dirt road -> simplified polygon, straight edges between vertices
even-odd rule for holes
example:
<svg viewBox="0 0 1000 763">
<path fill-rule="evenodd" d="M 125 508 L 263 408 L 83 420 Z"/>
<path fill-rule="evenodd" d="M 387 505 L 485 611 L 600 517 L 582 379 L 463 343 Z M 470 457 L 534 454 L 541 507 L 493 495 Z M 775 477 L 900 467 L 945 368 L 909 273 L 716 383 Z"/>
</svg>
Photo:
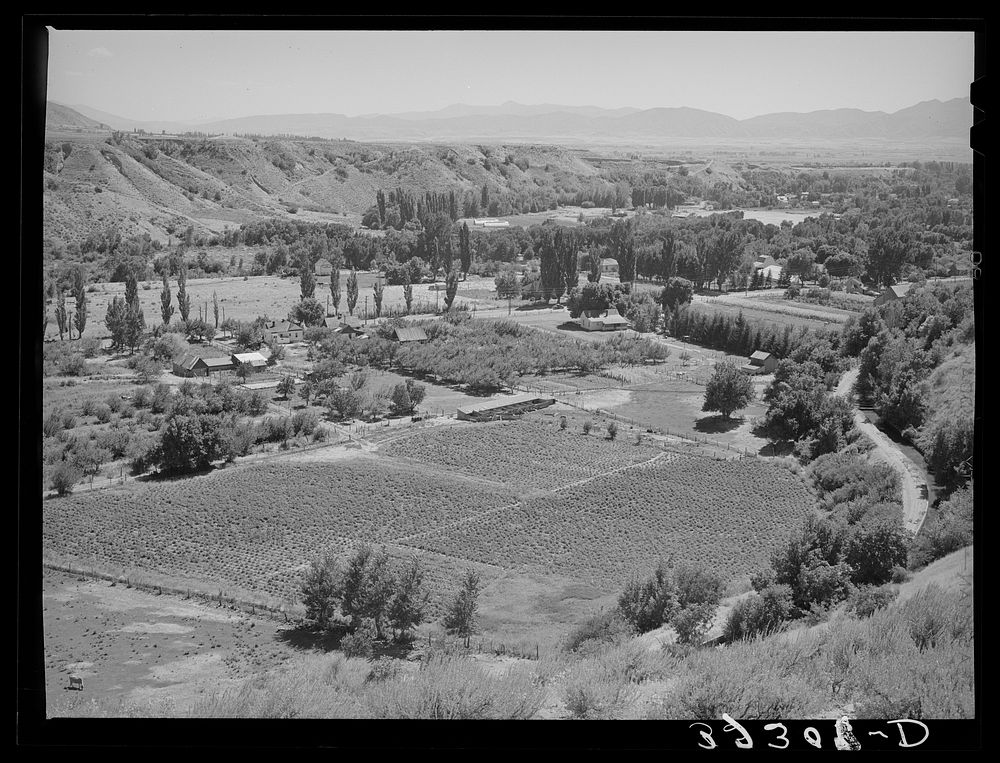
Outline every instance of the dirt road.
<svg viewBox="0 0 1000 763">
<path fill-rule="evenodd" d="M 892 440 L 873 424 L 865 418 L 861 412 L 855 408 L 854 415 L 854 424 L 875 443 L 875 448 L 872 452 L 876 458 L 891 465 L 901 476 L 904 527 L 914 535 L 919 531 L 925 518 L 928 506 L 928 491 L 926 482 L 920 468 L 896 447 Z M 859 368 L 852 368 L 843 375 L 833 394 L 847 397 L 853 402 L 852 389 L 859 373 Z"/>
</svg>

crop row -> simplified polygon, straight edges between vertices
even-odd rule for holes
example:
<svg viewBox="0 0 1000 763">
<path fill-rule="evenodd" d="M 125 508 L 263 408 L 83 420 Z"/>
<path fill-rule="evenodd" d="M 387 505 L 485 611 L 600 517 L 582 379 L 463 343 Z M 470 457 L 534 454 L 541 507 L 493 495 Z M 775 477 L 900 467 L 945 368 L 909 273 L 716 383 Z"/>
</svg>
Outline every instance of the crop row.
<svg viewBox="0 0 1000 763">
<path fill-rule="evenodd" d="M 767 563 L 771 551 L 780 545 L 788 533 L 814 504 L 806 486 L 784 469 L 755 460 L 724 462 L 687 455 L 676 460 L 616 474 L 573 487 L 550 497 L 533 499 L 453 528 L 430 533 L 412 541 L 419 547 L 510 568 L 527 568 L 582 577 L 598 583 L 620 585 L 634 573 L 645 573 L 661 556 L 706 564 L 726 579 L 746 576 Z"/>
</svg>

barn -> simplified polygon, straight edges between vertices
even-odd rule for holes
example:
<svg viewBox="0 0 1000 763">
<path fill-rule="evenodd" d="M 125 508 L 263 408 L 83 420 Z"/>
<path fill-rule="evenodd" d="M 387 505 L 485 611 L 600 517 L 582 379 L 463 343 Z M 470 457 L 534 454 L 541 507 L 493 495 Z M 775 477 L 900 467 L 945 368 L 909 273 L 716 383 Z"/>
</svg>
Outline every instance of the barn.
<svg viewBox="0 0 1000 763">
<path fill-rule="evenodd" d="M 417 327 L 398 327 L 393 330 L 393 340 L 401 343 L 420 342 L 427 341 L 428 337 L 423 328 Z"/>
<path fill-rule="evenodd" d="M 235 369 L 231 358 L 223 357 L 203 357 L 187 354 L 172 363 L 172 371 L 174 375 L 185 377 L 207 377 L 210 373 L 228 371 Z"/>
<path fill-rule="evenodd" d="M 627 319 L 620 315 L 617 309 L 612 308 L 605 310 L 592 310 L 581 312 L 580 321 L 581 327 L 589 331 L 605 331 L 622 330 L 631 328 L 631 324 Z"/>
<path fill-rule="evenodd" d="M 747 363 L 740 368 L 745 372 L 753 375 L 764 374 L 770 374 L 774 372 L 778 363 L 778 359 L 771 353 L 760 351 L 755 351 L 748 359 Z"/>
<path fill-rule="evenodd" d="M 903 298 L 910 290 L 915 285 L 911 282 L 904 282 L 887 287 L 872 303 L 877 306 Z"/>
<path fill-rule="evenodd" d="M 555 403 L 555 398 L 541 397 L 529 394 L 523 394 L 504 397 L 491 401 L 459 407 L 457 411 L 457 419 L 476 422 L 492 421 L 503 417 L 508 417 L 543 408 Z"/>
</svg>

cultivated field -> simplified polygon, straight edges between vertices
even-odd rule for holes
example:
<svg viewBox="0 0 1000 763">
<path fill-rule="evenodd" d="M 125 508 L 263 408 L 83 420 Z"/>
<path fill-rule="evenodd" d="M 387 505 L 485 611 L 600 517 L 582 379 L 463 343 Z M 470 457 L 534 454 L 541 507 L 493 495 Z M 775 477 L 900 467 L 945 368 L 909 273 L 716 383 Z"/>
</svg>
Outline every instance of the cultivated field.
<svg viewBox="0 0 1000 763">
<path fill-rule="evenodd" d="M 590 585 L 620 587 L 634 574 L 645 574 L 661 557 L 705 564 L 728 581 L 749 575 L 767 563 L 769 553 L 782 542 L 786 528 L 793 526 L 811 510 L 812 497 L 804 485 L 784 468 L 752 459 L 728 462 L 663 452 L 638 467 L 565 488 L 447 530 L 431 531 L 405 543 L 498 566 L 574 576 Z"/>
</svg>

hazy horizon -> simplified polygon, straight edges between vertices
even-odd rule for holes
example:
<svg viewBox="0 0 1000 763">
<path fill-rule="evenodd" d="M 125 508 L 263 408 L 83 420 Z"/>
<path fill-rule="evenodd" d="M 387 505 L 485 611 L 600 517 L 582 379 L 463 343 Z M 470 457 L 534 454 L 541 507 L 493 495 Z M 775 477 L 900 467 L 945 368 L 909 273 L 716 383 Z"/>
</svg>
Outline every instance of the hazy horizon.
<svg viewBox="0 0 1000 763">
<path fill-rule="evenodd" d="M 70 107 L 83 106 L 134 121 L 204 122 L 253 116 L 336 113 L 351 117 L 434 111 L 456 105 L 480 107 L 505 104 L 644 109 L 684 107 L 719 113 L 740 120 L 773 113 L 845 109 L 892 113 L 926 101 L 968 97 L 974 63 L 973 32 L 461 31 L 63 31 L 50 28 L 47 99 Z"/>
</svg>

